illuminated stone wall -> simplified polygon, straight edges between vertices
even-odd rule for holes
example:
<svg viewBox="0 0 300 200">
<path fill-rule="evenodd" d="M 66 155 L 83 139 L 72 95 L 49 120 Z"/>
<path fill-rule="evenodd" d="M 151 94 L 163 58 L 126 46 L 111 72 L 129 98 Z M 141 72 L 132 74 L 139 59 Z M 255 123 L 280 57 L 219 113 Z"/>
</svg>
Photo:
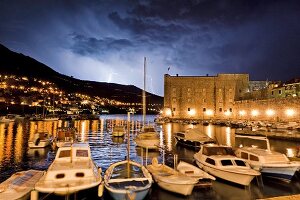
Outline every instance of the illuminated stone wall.
<svg viewBox="0 0 300 200">
<path fill-rule="evenodd" d="M 238 99 L 243 94 L 248 91 L 249 81 L 249 74 L 219 74 L 216 76 L 171 76 L 166 74 L 164 78 L 164 115 L 173 118 L 191 118 L 200 119 L 223 118 L 233 117 L 234 109 L 233 104 L 235 99 Z"/>
<path fill-rule="evenodd" d="M 257 120 L 280 121 L 300 121 L 299 115 L 300 113 L 300 97 L 288 97 L 286 98 L 276 98 L 261 100 L 249 100 L 235 101 L 234 106 L 234 118 L 238 119 L 249 120 Z M 257 114 L 254 113 L 257 112 Z"/>
</svg>

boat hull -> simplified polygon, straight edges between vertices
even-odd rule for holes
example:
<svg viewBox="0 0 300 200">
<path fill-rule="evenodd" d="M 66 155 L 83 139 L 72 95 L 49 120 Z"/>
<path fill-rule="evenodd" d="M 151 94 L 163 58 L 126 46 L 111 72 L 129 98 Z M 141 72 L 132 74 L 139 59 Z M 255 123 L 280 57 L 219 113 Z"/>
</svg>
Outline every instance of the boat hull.
<svg viewBox="0 0 300 200">
<path fill-rule="evenodd" d="M 112 136 L 116 137 L 120 137 L 124 136 L 125 133 L 123 132 L 114 132 L 113 131 Z"/>
<path fill-rule="evenodd" d="M 35 189 L 36 190 L 39 192 L 44 193 L 51 193 L 64 196 L 65 195 L 69 195 L 83 190 L 87 190 L 98 186 L 101 182 L 101 180 L 100 180 L 93 183 L 89 183 L 91 182 L 87 180 L 85 184 L 84 181 L 74 181 L 66 183 L 59 183 L 55 182 L 51 183 L 50 182 L 46 182 L 43 184 L 36 184 Z"/>
<path fill-rule="evenodd" d="M 157 140 L 136 140 L 137 147 L 138 146 L 139 146 L 143 148 L 152 149 L 157 149 L 159 146 L 159 141 Z"/>
<path fill-rule="evenodd" d="M 129 190 L 131 189 L 125 190 L 116 190 L 107 186 L 104 187 L 108 190 L 108 191 L 111 197 L 116 200 L 127 199 L 141 200 L 145 198 L 148 193 L 150 188 L 145 189 L 137 191 L 135 190 Z"/>
<path fill-rule="evenodd" d="M 42 141 L 42 139 L 39 143 L 39 144 L 36 145 L 34 142 L 30 141 L 28 144 L 29 148 L 43 148 L 49 145 L 50 145 L 50 141 Z"/>
<path fill-rule="evenodd" d="M 192 192 L 195 185 L 195 183 L 191 184 L 182 184 L 170 183 L 162 181 L 157 181 L 157 184 L 162 188 L 168 191 L 179 194 L 186 196 L 191 195 Z"/>
<path fill-rule="evenodd" d="M 272 178 L 278 179 L 289 182 L 293 177 L 294 175 L 297 171 L 299 167 L 300 166 L 288 166 L 282 167 L 276 166 L 278 167 L 270 166 L 263 166 L 260 171 L 262 174 L 264 176 Z"/>
<path fill-rule="evenodd" d="M 196 161 L 197 165 L 202 168 L 203 168 L 203 170 L 209 173 L 214 176 L 231 182 L 239 184 L 244 186 L 248 186 L 256 175 L 246 174 L 237 173 L 233 171 L 222 170 L 220 169 L 214 168 L 204 165 L 200 162 L 197 159 Z"/>
</svg>

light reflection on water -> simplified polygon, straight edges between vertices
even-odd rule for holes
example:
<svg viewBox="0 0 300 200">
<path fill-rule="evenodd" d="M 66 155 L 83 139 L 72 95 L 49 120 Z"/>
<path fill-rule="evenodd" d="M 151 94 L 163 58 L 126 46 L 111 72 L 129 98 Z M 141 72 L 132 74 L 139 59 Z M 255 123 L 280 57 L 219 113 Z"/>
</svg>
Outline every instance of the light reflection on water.
<svg viewBox="0 0 300 200">
<path fill-rule="evenodd" d="M 0 181 L 2 181 L 16 171 L 32 168 L 37 169 L 47 169 L 55 157 L 55 150 L 50 147 L 43 149 L 28 149 L 28 140 L 37 131 L 47 131 L 51 133 L 55 136 L 57 133 L 57 128 L 62 126 L 66 127 L 69 126 L 74 127 L 79 131 L 81 140 L 89 142 L 92 152 L 93 159 L 104 171 L 108 168 L 110 164 L 125 159 L 127 155 L 127 136 L 121 137 L 111 137 L 111 129 L 114 124 L 126 125 L 127 115 L 109 115 L 101 116 L 100 120 L 55 121 L 54 122 L 48 121 L 44 122 L 40 121 L 32 122 L 26 121 L 6 124 L 0 122 Z M 213 188 L 209 190 L 195 190 L 192 195 L 183 199 L 197 199 L 201 198 L 208 199 L 252 199 L 278 195 L 282 195 L 300 193 L 300 187 L 298 182 L 293 182 L 290 184 L 282 184 L 278 183 L 274 185 L 272 181 L 264 179 L 264 189 L 260 188 L 254 183 L 248 191 L 238 186 L 219 180 L 213 183 Z M 206 126 L 196 125 L 185 125 L 174 123 L 168 123 L 157 127 L 159 131 L 161 141 L 160 142 L 161 146 L 165 146 L 165 159 L 166 163 L 173 168 L 173 155 L 178 154 L 179 160 L 183 160 L 192 163 L 193 159 L 194 150 L 175 145 L 175 141 L 173 136 L 174 132 L 187 130 L 187 128 L 198 127 L 211 137 L 217 139 L 219 143 L 226 145 L 235 145 L 234 129 L 226 127 L 217 127 L 212 125 Z M 163 160 L 162 151 L 151 151 L 147 153 L 148 160 L 146 160 L 146 152 L 135 146 L 134 138 L 142 125 L 140 121 L 142 116 L 131 116 L 130 158 L 138 162 L 150 163 L 153 157 L 158 157 L 159 161 Z M 280 152 L 292 155 L 295 149 L 298 144 L 293 142 L 270 140 L 271 148 Z M 182 199 L 182 196 L 178 196 L 160 189 L 154 184 L 151 195 L 147 199 Z M 153 121 L 153 116 L 147 116 L 148 122 Z M 106 199 L 110 199 L 106 195 Z"/>
</svg>

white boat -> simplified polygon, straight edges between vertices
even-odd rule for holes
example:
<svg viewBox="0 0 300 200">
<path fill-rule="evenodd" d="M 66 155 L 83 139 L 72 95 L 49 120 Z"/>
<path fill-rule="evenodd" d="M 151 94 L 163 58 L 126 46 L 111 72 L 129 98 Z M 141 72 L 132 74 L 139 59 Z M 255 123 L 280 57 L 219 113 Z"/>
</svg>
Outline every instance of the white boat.
<svg viewBox="0 0 300 200">
<path fill-rule="evenodd" d="M 261 173 L 251 168 L 249 164 L 242 159 L 235 156 L 233 151 L 231 147 L 218 145 L 214 144 L 204 144 L 198 153 L 194 154 L 194 158 L 198 166 L 207 172 L 216 177 L 235 183 L 246 186 L 250 184 L 253 178 L 260 175 Z"/>
<path fill-rule="evenodd" d="M 180 144 L 184 146 L 195 148 L 200 148 L 201 145 L 209 143 L 215 143 L 215 140 L 211 138 L 200 130 L 199 128 L 192 128 L 188 129 L 184 132 L 178 132 L 174 134 L 174 137 L 177 143 Z"/>
<path fill-rule="evenodd" d="M 101 174 L 102 170 L 93 161 L 91 157 L 90 146 L 86 143 L 76 143 L 72 144 L 70 143 L 66 144 L 58 149 L 55 159 L 48 169 L 44 176 L 36 183 L 35 188 L 36 192 L 47 193 L 52 193 L 58 195 L 69 195 L 76 192 L 92 188 L 99 186 L 99 191 L 101 188 L 100 184 L 102 180 Z"/>
<path fill-rule="evenodd" d="M 152 160 L 152 164 L 151 165 L 147 165 L 147 168 L 152 175 L 154 179 L 160 187 L 168 191 L 176 193 L 187 196 L 187 195 L 191 195 L 192 192 L 194 187 L 198 182 L 198 178 L 191 177 L 176 170 L 164 164 L 158 164 L 157 158 L 153 158 Z"/>
<path fill-rule="evenodd" d="M 149 191 L 153 182 L 151 175 L 145 167 L 140 164 L 135 162 L 131 160 L 126 160 L 118 162 L 111 165 L 106 171 L 104 177 L 104 186 L 108 191 L 111 197 L 116 200 L 127 199 L 143 200 Z"/>
<path fill-rule="evenodd" d="M 20 199 L 24 200 L 29 198 L 30 194 L 30 193 L 33 189 L 36 182 L 42 177 L 44 173 L 43 171 L 35 170 L 30 170 L 26 171 L 23 171 L 17 172 L 14 174 L 9 178 L 0 184 L 0 199 L 5 200 L 11 200 Z"/>
<path fill-rule="evenodd" d="M 112 136 L 120 137 L 124 136 L 124 135 L 126 131 L 124 126 L 118 125 L 116 126 L 114 126 L 112 132 Z"/>
<path fill-rule="evenodd" d="M 104 178 L 104 185 L 113 199 L 118 200 L 128 199 L 141 200 L 145 198 L 149 191 L 152 185 L 153 181 L 152 177 L 148 170 L 142 165 L 134 161 L 130 160 L 130 132 L 128 129 L 127 134 L 127 159 L 123 161 L 116 162 L 109 166 L 105 173 Z M 130 127 L 130 115 L 133 111 L 128 111 L 127 127 Z"/>
<path fill-rule="evenodd" d="M 43 148 L 49 145 L 52 141 L 52 139 L 47 132 L 37 132 L 36 134 L 35 132 L 33 138 L 30 139 L 28 143 L 29 148 Z"/>
<path fill-rule="evenodd" d="M 14 122 L 16 120 L 20 120 L 24 119 L 24 117 L 20 115 L 14 114 L 8 114 L 5 116 L 0 116 L 0 123 L 3 122 L 1 123 L 5 123 Z"/>
<path fill-rule="evenodd" d="M 54 138 L 53 143 L 54 143 L 56 147 L 61 147 L 66 143 L 72 143 L 76 141 L 76 128 L 72 127 L 66 127 L 62 128 L 58 128 L 57 132 L 57 136 Z"/>
<path fill-rule="evenodd" d="M 139 134 L 138 133 L 135 139 L 136 145 L 142 147 L 142 148 L 151 149 L 156 149 L 158 148 L 160 143 L 160 139 L 158 134 L 153 126 L 143 126 Z"/>
<path fill-rule="evenodd" d="M 241 158 L 246 160 L 252 168 L 261 172 L 263 176 L 274 178 L 289 182 L 293 177 L 296 172 L 300 169 L 300 162 L 294 161 L 290 161 L 285 154 L 273 151 L 270 150 L 269 140 L 265 137 L 251 136 L 235 136 L 241 138 L 245 138 L 255 140 L 262 140 L 266 142 L 266 149 L 255 147 L 257 146 L 246 147 L 246 146 L 238 148 L 235 152 L 236 155 Z"/>
<path fill-rule="evenodd" d="M 206 172 L 195 166 L 186 162 L 182 161 L 181 160 L 177 166 L 177 170 L 181 173 L 191 177 L 197 178 L 199 180 L 206 179 L 215 180 L 217 179 Z"/>
</svg>

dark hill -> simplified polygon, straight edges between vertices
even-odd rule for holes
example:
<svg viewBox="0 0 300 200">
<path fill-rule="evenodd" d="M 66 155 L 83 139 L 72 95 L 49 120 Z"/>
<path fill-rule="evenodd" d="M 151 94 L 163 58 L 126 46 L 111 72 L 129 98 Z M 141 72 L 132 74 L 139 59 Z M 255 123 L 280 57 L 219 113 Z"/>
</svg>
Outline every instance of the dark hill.
<svg viewBox="0 0 300 200">
<path fill-rule="evenodd" d="M 14 52 L 10 50 L 4 46 L 0 44 L 0 74 L 12 74 L 21 76 L 25 76 L 33 78 L 37 78 L 55 83 L 60 88 L 67 92 L 72 93 L 77 92 L 85 94 L 92 96 L 97 96 L 105 98 L 113 99 L 124 102 L 141 102 L 141 98 L 142 90 L 136 86 L 130 85 L 123 85 L 119 84 L 102 82 L 86 81 L 81 80 L 70 77 L 59 73 L 44 64 L 39 62 L 32 58 L 19 53 Z M 162 104 L 163 102 L 163 98 L 159 96 L 149 93 L 147 93 L 147 102 L 151 103 Z"/>
</svg>

